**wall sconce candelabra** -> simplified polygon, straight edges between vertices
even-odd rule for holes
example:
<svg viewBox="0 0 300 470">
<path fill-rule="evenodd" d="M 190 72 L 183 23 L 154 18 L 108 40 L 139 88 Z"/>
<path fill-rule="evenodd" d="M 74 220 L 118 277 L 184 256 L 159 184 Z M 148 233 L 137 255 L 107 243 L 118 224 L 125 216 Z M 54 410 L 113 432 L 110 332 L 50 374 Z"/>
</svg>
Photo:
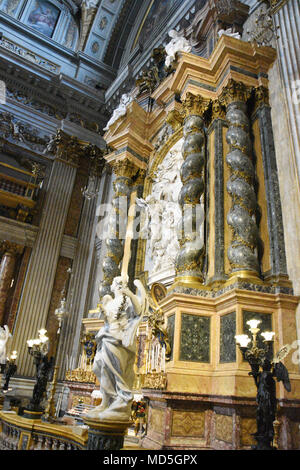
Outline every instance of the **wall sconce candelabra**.
<svg viewBox="0 0 300 470">
<path fill-rule="evenodd" d="M 45 329 L 41 329 L 40 331 L 39 329 L 39 337 L 35 339 L 31 339 L 27 341 L 28 350 L 29 354 L 33 356 L 34 358 L 38 360 L 41 356 L 42 355 L 46 355 L 48 352 L 49 343 L 49 339 L 46 335 L 47 331 Z"/>
<path fill-rule="evenodd" d="M 13 351 L 9 358 L 7 360 L 4 375 L 4 384 L 2 389 L 4 393 L 6 393 L 10 390 L 9 387 L 9 382 L 12 376 L 16 373 L 17 369 L 16 361 L 17 357 L 17 351 Z"/>
<path fill-rule="evenodd" d="M 257 403 L 256 419 L 257 425 L 257 431 L 254 435 L 257 444 L 252 448 L 258 450 L 272 450 L 276 448 L 273 444 L 275 434 L 274 431 L 274 422 L 278 423 L 276 420 L 276 410 L 277 406 L 276 391 L 276 384 L 274 378 L 276 378 L 278 382 L 282 381 L 284 386 L 287 391 L 291 391 L 291 387 L 288 372 L 286 368 L 280 360 L 284 358 L 289 351 L 287 346 L 282 347 L 274 358 L 273 355 L 273 346 L 275 333 L 271 331 L 262 332 L 260 333 L 264 340 L 265 348 L 259 348 L 257 344 L 257 336 L 261 330 L 258 327 L 260 320 L 253 319 L 247 322 L 252 336 L 252 340 L 248 335 L 244 334 L 234 336 L 244 358 L 249 364 L 251 368 L 249 375 L 253 376 L 257 391 L 256 399 Z"/>
<path fill-rule="evenodd" d="M 41 406 L 41 402 L 45 395 L 48 381 L 53 369 L 53 357 L 48 358 L 49 339 L 46 333 L 48 332 L 44 329 L 39 330 L 39 331 L 39 337 L 36 339 L 31 339 L 27 341 L 28 350 L 29 354 L 33 356 L 36 369 L 36 382 L 34 386 L 32 397 L 29 404 L 24 412 L 24 416 L 28 418 L 37 418 L 41 416 L 45 409 Z"/>
</svg>

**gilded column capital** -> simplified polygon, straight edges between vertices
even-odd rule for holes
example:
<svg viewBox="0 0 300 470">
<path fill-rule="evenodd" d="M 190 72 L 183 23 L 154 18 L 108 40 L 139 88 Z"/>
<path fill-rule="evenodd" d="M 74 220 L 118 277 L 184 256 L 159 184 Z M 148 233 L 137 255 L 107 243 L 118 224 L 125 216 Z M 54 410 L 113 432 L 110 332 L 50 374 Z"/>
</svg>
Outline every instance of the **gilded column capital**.
<svg viewBox="0 0 300 470">
<path fill-rule="evenodd" d="M 77 137 L 71 136 L 66 133 L 60 129 L 58 129 L 55 135 L 53 135 L 48 144 L 46 151 L 55 155 L 55 158 L 69 164 L 77 166 L 78 164 L 80 155 L 82 151 L 82 147 Z"/>
<path fill-rule="evenodd" d="M 139 169 L 138 168 L 133 162 L 128 159 L 120 159 L 122 160 L 118 160 L 111 162 L 110 161 L 111 168 L 112 166 L 113 171 L 117 177 L 125 177 L 131 179 L 135 176 Z"/>
<path fill-rule="evenodd" d="M 242 102 L 246 103 L 249 98 L 250 98 L 253 88 L 246 85 L 242 82 L 238 82 L 233 79 L 230 79 L 227 84 L 224 88 L 219 98 L 220 103 L 226 107 L 230 104 L 234 102 Z"/>
<path fill-rule="evenodd" d="M 186 117 L 194 115 L 203 116 L 204 113 L 209 109 L 211 102 L 211 100 L 203 98 L 201 95 L 195 95 L 189 92 L 186 95 L 185 99 L 183 102 L 183 108 L 184 116 Z"/>
<path fill-rule="evenodd" d="M 89 143 L 88 145 L 84 146 L 82 150 L 85 157 L 89 159 L 91 164 L 90 170 L 91 174 L 95 175 L 100 177 L 101 176 L 106 163 L 106 161 L 104 158 L 104 150 L 100 149 L 100 148 L 93 144 Z"/>
<path fill-rule="evenodd" d="M 259 108 L 261 106 L 265 105 L 270 106 L 269 99 L 269 92 L 268 88 L 263 86 L 260 86 L 254 89 L 255 105 L 255 109 Z"/>
<path fill-rule="evenodd" d="M 225 109 L 220 100 L 221 99 L 217 99 L 212 101 L 212 109 L 211 122 L 216 121 L 214 120 L 220 119 L 225 120 L 226 118 L 226 113 Z"/>
<path fill-rule="evenodd" d="M 184 114 L 181 110 L 181 112 L 176 109 L 170 111 L 167 116 L 166 119 L 167 124 L 171 125 L 172 128 L 175 132 L 183 126 L 184 118 Z"/>
<path fill-rule="evenodd" d="M 0 241 L 0 254 L 2 255 L 9 254 L 15 256 L 16 256 L 23 253 L 24 247 L 24 246 L 16 244 L 16 243 L 6 240 L 2 240 L 4 241 Z"/>
</svg>

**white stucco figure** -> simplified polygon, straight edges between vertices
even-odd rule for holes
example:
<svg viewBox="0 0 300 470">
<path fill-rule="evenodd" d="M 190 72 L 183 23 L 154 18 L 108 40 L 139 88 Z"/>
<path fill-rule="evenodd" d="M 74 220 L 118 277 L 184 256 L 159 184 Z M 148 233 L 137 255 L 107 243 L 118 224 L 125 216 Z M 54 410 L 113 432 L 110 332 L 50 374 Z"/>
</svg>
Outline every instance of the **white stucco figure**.
<svg viewBox="0 0 300 470">
<path fill-rule="evenodd" d="M 131 103 L 133 99 L 131 95 L 123 94 L 120 101 L 119 106 L 114 110 L 112 115 L 106 126 L 106 127 L 102 129 L 105 131 L 109 130 L 109 127 L 113 124 L 121 117 L 126 115 L 127 110 L 127 106 Z"/>
<path fill-rule="evenodd" d="M 11 335 L 10 333 L 7 325 L 6 325 L 2 328 L 1 326 L 0 329 L 0 365 L 2 365 L 6 363 L 6 345 L 8 340 Z"/>
<path fill-rule="evenodd" d="M 87 417 L 107 421 L 129 421 L 133 397 L 132 390 L 135 376 L 134 367 L 136 348 L 136 333 L 143 316 L 148 310 L 147 294 L 142 284 L 138 279 L 133 282 L 137 288 L 138 295 L 133 294 L 127 286 L 127 280 L 120 276 L 113 279 L 111 290 L 114 296 L 108 295 L 104 296 L 101 303 L 101 309 L 104 315 L 105 325 L 96 335 L 97 351 L 95 356 L 93 370 L 100 383 L 101 404 L 88 413 Z"/>
<path fill-rule="evenodd" d="M 225 35 L 236 38 L 237 39 L 241 39 L 241 37 L 240 33 L 232 31 L 232 28 L 225 29 L 227 30 L 222 29 L 218 31 L 218 35 L 219 39 L 222 35 Z"/>
<path fill-rule="evenodd" d="M 83 0 L 81 6 L 87 8 L 85 9 L 96 8 L 98 6 L 99 0 Z"/>
<path fill-rule="evenodd" d="M 191 52 L 192 48 L 192 47 L 189 41 L 184 37 L 182 33 L 180 33 L 175 30 L 172 30 L 168 33 L 171 40 L 165 47 L 165 50 L 167 54 L 167 56 L 165 62 L 166 67 L 169 67 L 176 59 L 176 53 L 179 52 Z"/>
</svg>

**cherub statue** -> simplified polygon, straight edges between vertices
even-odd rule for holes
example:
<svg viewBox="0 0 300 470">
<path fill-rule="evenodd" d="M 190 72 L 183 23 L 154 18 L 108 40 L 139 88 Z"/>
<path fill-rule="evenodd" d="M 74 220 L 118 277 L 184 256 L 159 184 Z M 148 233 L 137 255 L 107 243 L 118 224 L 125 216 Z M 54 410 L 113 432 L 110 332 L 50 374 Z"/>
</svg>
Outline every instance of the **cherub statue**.
<svg viewBox="0 0 300 470">
<path fill-rule="evenodd" d="M 97 349 L 94 361 L 93 371 L 99 380 L 102 403 L 86 415 L 87 417 L 111 421 L 129 421 L 130 417 L 133 398 L 132 390 L 135 376 L 134 371 L 134 366 L 136 351 L 136 335 L 138 327 L 144 315 L 148 310 L 148 300 L 146 291 L 139 279 L 133 282 L 138 291 L 138 296 L 132 293 L 128 287 L 128 277 L 119 276 L 114 278 L 110 289 L 115 296 L 105 295 L 100 304 L 100 308 L 104 315 L 105 325 L 96 335 Z"/>
<path fill-rule="evenodd" d="M 165 50 L 167 54 L 166 60 L 165 61 L 165 65 L 168 69 L 171 65 L 176 59 L 176 53 L 179 52 L 191 52 L 192 48 L 192 47 L 189 41 L 184 37 L 182 33 L 180 33 L 175 30 L 171 30 L 168 34 L 170 35 L 171 41 L 165 46 Z"/>
<path fill-rule="evenodd" d="M 5 327 L 0 327 L 0 362 L 1 372 L 3 372 L 5 367 L 6 361 L 6 355 L 7 357 L 6 349 L 6 345 L 8 340 L 11 335 L 10 333 L 7 325 L 3 326 Z"/>
<path fill-rule="evenodd" d="M 232 28 L 225 29 L 227 30 L 222 29 L 218 31 L 218 36 L 219 38 L 223 35 L 229 36 L 234 38 L 237 39 L 241 39 L 241 36 L 239 32 L 234 32 Z"/>
</svg>

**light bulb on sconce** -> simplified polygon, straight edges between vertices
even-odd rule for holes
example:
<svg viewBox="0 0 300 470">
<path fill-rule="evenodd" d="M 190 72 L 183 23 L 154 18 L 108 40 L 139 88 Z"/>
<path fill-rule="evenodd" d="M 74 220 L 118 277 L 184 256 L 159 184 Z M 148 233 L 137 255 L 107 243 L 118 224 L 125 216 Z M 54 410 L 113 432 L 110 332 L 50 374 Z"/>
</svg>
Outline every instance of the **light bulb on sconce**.
<svg viewBox="0 0 300 470">
<path fill-rule="evenodd" d="M 269 331 L 265 331 L 267 332 L 263 332 L 262 331 L 261 336 L 263 336 L 265 341 L 268 342 L 274 341 L 273 340 L 274 335 L 275 337 L 275 332 Z"/>
<path fill-rule="evenodd" d="M 251 340 L 248 336 L 248 335 L 243 334 L 241 335 L 237 335 L 235 336 L 236 342 L 240 347 L 247 347 L 249 343 Z"/>
<path fill-rule="evenodd" d="M 258 326 L 261 322 L 262 321 L 253 319 L 248 321 L 247 322 L 248 326 L 249 324 L 250 331 L 255 330 L 259 331 Z"/>
</svg>

